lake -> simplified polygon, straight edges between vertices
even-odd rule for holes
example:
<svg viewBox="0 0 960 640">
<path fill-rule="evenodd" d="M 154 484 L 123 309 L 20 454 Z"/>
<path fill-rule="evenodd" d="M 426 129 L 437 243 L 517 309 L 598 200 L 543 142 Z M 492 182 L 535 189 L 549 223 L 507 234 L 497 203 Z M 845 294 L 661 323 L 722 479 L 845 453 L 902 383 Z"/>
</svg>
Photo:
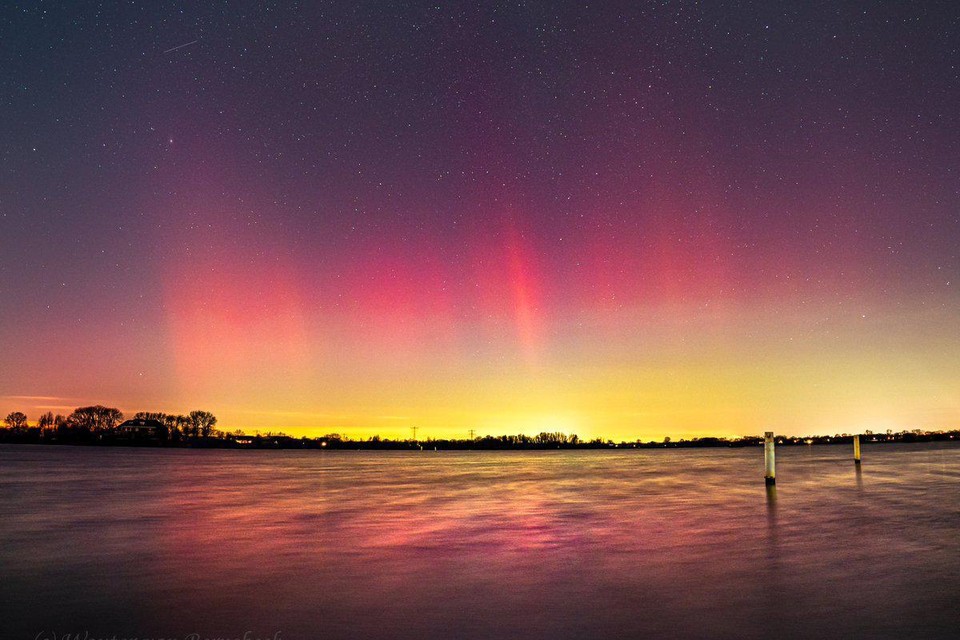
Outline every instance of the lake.
<svg viewBox="0 0 960 640">
<path fill-rule="evenodd" d="M 864 445 L 862 470 L 854 468 L 850 446 L 779 447 L 775 495 L 763 486 L 763 448 L 520 452 L 254 451 L 0 445 L 0 638 L 63 640 L 65 633 L 94 638 L 378 638 L 957 638 L 960 621 L 960 445 L 946 444 Z"/>
</svg>

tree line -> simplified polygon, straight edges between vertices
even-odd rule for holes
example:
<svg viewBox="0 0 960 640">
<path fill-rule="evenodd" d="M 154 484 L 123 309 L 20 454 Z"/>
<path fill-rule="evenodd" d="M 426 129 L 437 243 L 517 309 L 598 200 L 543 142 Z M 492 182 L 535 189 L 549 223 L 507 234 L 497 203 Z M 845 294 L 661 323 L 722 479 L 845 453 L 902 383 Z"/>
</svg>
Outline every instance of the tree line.
<svg viewBox="0 0 960 640">
<path fill-rule="evenodd" d="M 118 433 L 117 427 L 124 421 L 124 414 L 116 408 L 94 405 L 76 409 L 68 415 L 44 413 L 32 427 L 25 413 L 17 411 L 7 414 L 0 429 L 0 442 L 66 444 L 148 444 L 237 448 L 356 449 L 395 450 L 496 450 L 738 447 L 760 446 L 764 439 L 760 436 L 744 436 L 737 438 L 702 437 L 674 440 L 668 437 L 660 441 L 615 441 L 596 438 L 587 441 L 574 434 L 543 432 L 532 436 L 524 434 L 461 438 L 389 439 L 376 435 L 362 439 L 352 439 L 333 432 L 319 437 L 298 437 L 272 432 L 249 435 L 239 430 L 228 434 L 216 429 L 217 419 L 211 412 L 196 410 L 184 415 L 159 412 L 137 412 L 132 419 L 155 421 L 159 426 L 146 437 L 130 437 Z M 930 431 L 914 429 L 895 432 L 888 430 L 883 434 L 865 430 L 862 439 L 864 443 L 960 442 L 960 430 Z M 777 436 L 777 445 L 850 444 L 854 435 L 844 433 L 831 436 Z"/>
<path fill-rule="evenodd" d="M 28 416 L 20 411 L 11 412 L 4 419 L 4 439 L 29 442 L 51 441 L 68 442 L 87 442 L 111 440 L 117 436 L 117 428 L 124 420 L 124 414 L 117 408 L 100 405 L 77 407 L 68 415 L 48 413 L 41 414 L 33 426 L 29 424 Z M 215 429 L 218 420 L 211 412 L 196 410 L 184 415 L 159 412 L 137 412 L 132 419 L 156 421 L 159 425 L 153 436 L 157 440 L 167 442 L 183 442 L 222 437 L 221 433 Z"/>
</svg>

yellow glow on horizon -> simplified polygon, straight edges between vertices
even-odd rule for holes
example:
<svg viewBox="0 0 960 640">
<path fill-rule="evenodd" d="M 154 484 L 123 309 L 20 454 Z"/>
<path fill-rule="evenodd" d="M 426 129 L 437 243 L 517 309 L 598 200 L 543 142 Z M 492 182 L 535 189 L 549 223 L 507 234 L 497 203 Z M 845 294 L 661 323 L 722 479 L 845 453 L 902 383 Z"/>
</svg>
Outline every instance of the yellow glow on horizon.
<svg viewBox="0 0 960 640">
<path fill-rule="evenodd" d="M 464 359 L 465 345 L 453 342 L 375 349 L 353 341 L 336 343 L 303 339 L 312 348 L 296 358 L 259 361 L 254 369 L 232 372 L 209 367 L 177 376 L 173 389 L 121 384 L 109 395 L 75 384 L 61 397 L 0 397 L 0 411 L 24 410 L 33 422 L 44 411 L 97 403 L 117 406 L 130 415 L 139 410 L 184 413 L 192 409 L 207 409 L 218 415 L 220 430 L 269 431 L 308 436 L 338 433 L 358 439 L 373 436 L 407 439 L 416 425 L 419 438 L 465 438 L 472 428 L 479 436 L 560 431 L 587 440 L 598 437 L 622 441 L 753 435 L 769 430 L 785 435 L 831 434 L 866 430 L 955 428 L 960 417 L 960 348 L 953 332 L 956 309 L 944 307 L 923 312 L 851 313 L 823 327 L 828 312 L 822 309 L 781 319 L 775 309 L 728 309 L 721 314 L 700 316 L 666 310 L 599 326 L 584 318 L 575 326 L 553 326 L 545 339 L 550 345 L 540 363 L 496 344 L 474 348 L 477 354 Z M 267 352 L 268 342 L 250 347 Z"/>
</svg>

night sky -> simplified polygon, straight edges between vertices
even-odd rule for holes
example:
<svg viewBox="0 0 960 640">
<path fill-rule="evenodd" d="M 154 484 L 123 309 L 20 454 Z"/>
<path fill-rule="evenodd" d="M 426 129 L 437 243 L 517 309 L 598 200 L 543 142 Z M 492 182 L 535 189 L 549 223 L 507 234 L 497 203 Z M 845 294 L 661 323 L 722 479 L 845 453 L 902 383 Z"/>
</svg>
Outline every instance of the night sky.
<svg viewBox="0 0 960 640">
<path fill-rule="evenodd" d="M 621 439 L 754 434 L 767 430 L 796 434 L 958 427 L 960 414 L 960 7 L 954 2 L 629 2 L 395 3 L 151 2 L 4 3 L 0 20 L 0 411 L 62 412 L 90 402 L 117 406 L 126 412 L 211 410 L 225 429 L 281 429 L 289 433 L 407 436 L 416 424 L 420 437 L 555 431 Z"/>
</svg>

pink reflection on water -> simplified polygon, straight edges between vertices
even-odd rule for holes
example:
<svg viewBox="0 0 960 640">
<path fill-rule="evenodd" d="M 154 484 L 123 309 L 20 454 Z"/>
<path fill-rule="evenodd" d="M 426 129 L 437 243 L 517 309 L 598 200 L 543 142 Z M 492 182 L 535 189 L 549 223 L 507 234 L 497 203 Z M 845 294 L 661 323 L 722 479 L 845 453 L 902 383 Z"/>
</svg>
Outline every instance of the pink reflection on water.
<svg viewBox="0 0 960 640">
<path fill-rule="evenodd" d="M 240 623 L 260 629 L 282 628 L 287 638 L 417 637 L 605 637 L 616 636 L 727 637 L 807 637 L 810 633 L 903 630 L 907 613 L 924 612 L 929 638 L 951 625 L 949 589 L 958 570 L 956 476 L 940 470 L 954 468 L 959 448 L 945 454 L 941 465 L 891 452 L 865 463 L 859 482 L 846 457 L 785 450 L 775 510 L 767 500 L 755 451 L 684 452 L 680 468 L 673 453 L 415 454 L 75 450 L 58 447 L 56 474 L 28 459 L 6 459 L 0 477 L 6 600 L 19 611 L 18 626 L 79 621 L 101 630 L 177 635 L 199 625 L 211 632 L 228 632 Z M 860 616 L 875 601 L 889 602 L 890 611 Z M 43 610 L 30 603 L 43 592 Z"/>
</svg>

